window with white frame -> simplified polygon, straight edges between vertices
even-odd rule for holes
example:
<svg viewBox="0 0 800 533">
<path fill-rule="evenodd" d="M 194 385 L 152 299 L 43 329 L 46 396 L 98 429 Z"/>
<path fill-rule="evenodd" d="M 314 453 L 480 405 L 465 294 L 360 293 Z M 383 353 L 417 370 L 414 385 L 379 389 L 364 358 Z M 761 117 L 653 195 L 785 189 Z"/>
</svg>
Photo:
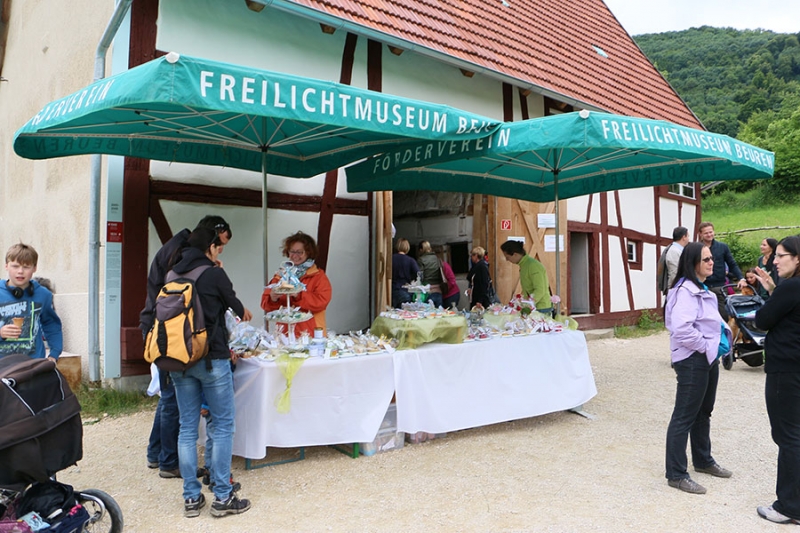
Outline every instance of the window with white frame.
<svg viewBox="0 0 800 533">
<path fill-rule="evenodd" d="M 626 241 L 627 249 L 627 254 L 628 262 L 634 262 L 632 263 L 638 262 L 638 252 L 636 243 L 637 242 L 629 239 Z"/>
<path fill-rule="evenodd" d="M 695 183 L 675 183 L 668 186 L 668 191 L 673 194 L 686 197 L 688 198 L 695 199 Z"/>
</svg>

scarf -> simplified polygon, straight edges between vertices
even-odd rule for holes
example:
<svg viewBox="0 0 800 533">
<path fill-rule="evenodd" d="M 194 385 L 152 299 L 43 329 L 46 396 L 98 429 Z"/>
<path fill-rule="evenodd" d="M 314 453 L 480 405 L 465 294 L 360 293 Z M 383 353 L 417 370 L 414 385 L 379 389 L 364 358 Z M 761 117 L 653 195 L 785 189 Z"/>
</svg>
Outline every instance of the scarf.
<svg viewBox="0 0 800 533">
<path fill-rule="evenodd" d="M 314 259 L 308 259 L 299 265 L 295 266 L 295 271 L 298 279 L 301 279 L 306 273 L 309 268 L 314 265 Z"/>
</svg>

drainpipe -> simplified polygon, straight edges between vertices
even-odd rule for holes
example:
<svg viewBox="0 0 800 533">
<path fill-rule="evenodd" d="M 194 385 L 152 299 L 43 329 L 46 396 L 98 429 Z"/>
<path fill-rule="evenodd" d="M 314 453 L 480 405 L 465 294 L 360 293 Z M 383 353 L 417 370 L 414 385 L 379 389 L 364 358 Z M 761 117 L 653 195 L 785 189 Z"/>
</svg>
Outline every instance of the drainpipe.
<svg viewBox="0 0 800 533">
<path fill-rule="evenodd" d="M 100 214 L 102 159 L 102 155 L 96 154 L 91 156 L 89 232 L 89 244 L 88 315 L 89 371 L 90 381 L 100 381 L 99 306 L 100 291 L 99 274 L 100 226 Z M 128 11 L 133 0 L 119 0 L 96 50 L 93 82 L 105 78 L 106 54 L 120 26 Z"/>
</svg>

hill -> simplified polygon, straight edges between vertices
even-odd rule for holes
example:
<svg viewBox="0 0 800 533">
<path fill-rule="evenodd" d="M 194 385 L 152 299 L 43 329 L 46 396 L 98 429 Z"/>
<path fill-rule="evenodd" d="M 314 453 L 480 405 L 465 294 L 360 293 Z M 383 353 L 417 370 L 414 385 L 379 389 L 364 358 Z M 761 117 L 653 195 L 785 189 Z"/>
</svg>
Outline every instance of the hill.
<svg viewBox="0 0 800 533">
<path fill-rule="evenodd" d="M 746 123 L 756 111 L 781 111 L 785 102 L 796 104 L 800 95 L 800 34 L 782 34 L 761 30 L 741 30 L 703 26 L 682 31 L 639 35 L 634 38 L 644 52 L 692 109 L 710 131 L 737 137 L 741 123 Z"/>
<path fill-rule="evenodd" d="M 682 31 L 638 35 L 633 38 L 643 51 L 691 108 L 708 130 L 729 135 L 776 153 L 775 179 L 769 181 L 770 195 L 781 198 L 793 196 L 800 192 L 800 34 L 784 34 L 763 30 L 741 30 L 703 26 Z M 723 187 L 743 191 L 758 185 L 752 183 L 741 182 Z"/>
</svg>

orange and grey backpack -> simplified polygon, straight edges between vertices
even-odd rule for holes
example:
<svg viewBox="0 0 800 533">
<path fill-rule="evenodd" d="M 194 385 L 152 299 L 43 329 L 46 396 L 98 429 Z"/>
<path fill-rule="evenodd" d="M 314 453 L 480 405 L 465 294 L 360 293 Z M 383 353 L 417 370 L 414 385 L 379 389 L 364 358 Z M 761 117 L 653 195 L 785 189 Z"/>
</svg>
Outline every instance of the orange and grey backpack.
<svg viewBox="0 0 800 533">
<path fill-rule="evenodd" d="M 160 370 L 182 372 L 191 367 L 207 355 L 209 348 L 206 327 L 202 308 L 195 284 L 200 275 L 211 265 L 202 265 L 182 275 L 170 270 L 165 279 L 165 284 L 159 292 L 155 304 L 155 321 L 145 340 L 144 358 L 147 362 L 154 363 Z"/>
</svg>

